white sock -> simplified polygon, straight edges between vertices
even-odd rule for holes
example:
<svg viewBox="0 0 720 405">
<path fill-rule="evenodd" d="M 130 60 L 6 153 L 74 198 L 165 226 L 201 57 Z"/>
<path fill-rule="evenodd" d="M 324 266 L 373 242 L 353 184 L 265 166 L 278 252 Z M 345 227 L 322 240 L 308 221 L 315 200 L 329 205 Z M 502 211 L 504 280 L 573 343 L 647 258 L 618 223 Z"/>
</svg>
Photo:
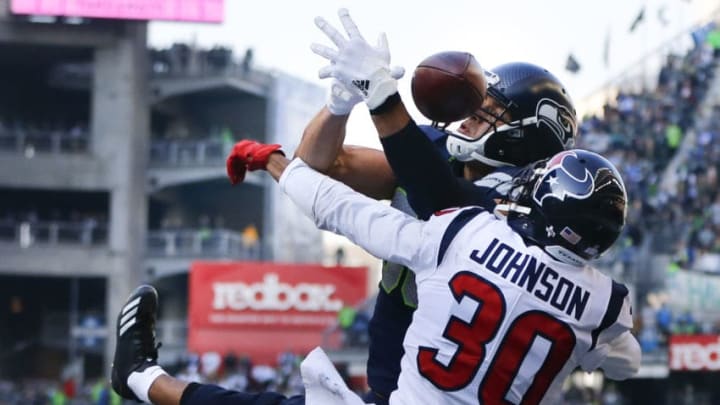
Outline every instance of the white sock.
<svg viewBox="0 0 720 405">
<path fill-rule="evenodd" d="M 149 389 L 158 377 L 168 374 L 158 365 L 146 368 L 143 372 L 132 372 L 128 378 L 127 383 L 129 387 L 138 398 L 145 403 L 151 403 L 149 396 Z"/>
</svg>

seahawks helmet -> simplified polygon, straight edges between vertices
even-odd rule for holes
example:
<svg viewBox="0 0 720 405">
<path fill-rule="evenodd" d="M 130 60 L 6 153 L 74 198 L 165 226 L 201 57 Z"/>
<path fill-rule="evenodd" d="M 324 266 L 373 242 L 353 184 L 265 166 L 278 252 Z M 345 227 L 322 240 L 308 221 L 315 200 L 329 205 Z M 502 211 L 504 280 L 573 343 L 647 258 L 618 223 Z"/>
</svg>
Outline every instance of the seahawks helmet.
<svg viewBox="0 0 720 405">
<path fill-rule="evenodd" d="M 515 191 L 510 193 L 511 202 L 507 218 L 508 224 L 526 240 L 543 248 L 549 255 L 558 260 L 572 265 L 584 265 L 588 260 L 595 259 L 611 247 L 620 234 L 625 224 L 627 200 L 625 188 L 621 176 L 612 163 L 596 153 L 577 149 L 558 153 L 551 158 L 531 165 L 514 179 Z"/>
<path fill-rule="evenodd" d="M 571 98 L 559 80 L 547 70 L 535 65 L 517 62 L 501 65 L 485 73 L 488 84 L 487 94 L 503 107 L 500 113 L 482 109 L 483 114 L 475 116 L 491 125 L 489 132 L 475 139 L 456 133 L 450 133 L 447 142 L 448 152 L 461 161 L 477 160 L 493 167 L 510 166 L 522 166 L 541 159 L 545 159 L 560 151 L 573 147 L 577 131 L 576 112 Z M 511 119 L 501 117 L 507 112 Z"/>
</svg>

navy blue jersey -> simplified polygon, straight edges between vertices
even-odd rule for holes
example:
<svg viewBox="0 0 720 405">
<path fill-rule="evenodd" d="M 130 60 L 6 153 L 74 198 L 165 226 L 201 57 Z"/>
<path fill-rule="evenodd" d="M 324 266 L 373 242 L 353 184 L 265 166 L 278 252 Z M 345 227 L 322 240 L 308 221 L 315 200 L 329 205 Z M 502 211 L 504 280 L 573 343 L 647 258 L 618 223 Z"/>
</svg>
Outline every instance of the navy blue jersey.
<svg viewBox="0 0 720 405">
<path fill-rule="evenodd" d="M 430 126 L 420 126 L 421 131 L 408 136 L 404 134 L 385 138 L 383 142 L 386 155 L 398 178 L 398 187 L 392 201 L 393 207 L 422 219 L 427 219 L 435 212 L 445 208 L 461 206 L 478 205 L 492 211 L 498 199 L 504 198 L 510 178 L 520 169 L 512 167 L 500 169 L 474 183 L 463 178 L 463 164 L 453 159 L 447 151 L 445 144 L 448 134 Z M 400 361 L 403 354 L 403 341 L 417 303 L 417 295 L 413 272 L 402 266 L 384 261 L 379 291 L 373 315 L 369 325 L 369 355 L 367 365 L 367 377 L 371 391 L 365 400 L 379 404 L 386 403 L 390 393 L 396 389 L 400 368 Z M 424 166 L 427 170 L 416 171 L 417 166 Z M 412 163 L 406 159 L 416 159 Z"/>
<path fill-rule="evenodd" d="M 459 162 L 450 159 L 451 165 L 447 164 L 449 158 L 445 145 L 448 134 L 434 128 L 423 126 L 419 132 L 416 125 L 412 122 L 397 134 L 381 139 L 386 156 L 398 180 L 398 184 L 406 191 L 409 203 L 419 218 L 426 219 L 436 211 L 451 207 L 480 206 L 490 211 L 494 209 L 496 199 L 502 199 L 507 193 L 501 189 L 508 187 L 511 178 L 524 168 L 507 167 L 496 169 L 493 173 L 474 183 L 462 177 L 462 168 L 458 169 Z"/>
</svg>

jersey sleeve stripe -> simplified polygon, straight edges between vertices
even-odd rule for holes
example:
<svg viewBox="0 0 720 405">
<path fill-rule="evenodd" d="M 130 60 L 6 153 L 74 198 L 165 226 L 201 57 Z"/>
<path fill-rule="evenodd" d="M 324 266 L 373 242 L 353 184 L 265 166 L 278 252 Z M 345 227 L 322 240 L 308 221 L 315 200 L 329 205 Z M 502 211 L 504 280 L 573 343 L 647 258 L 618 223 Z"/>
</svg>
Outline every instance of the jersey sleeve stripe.
<svg viewBox="0 0 720 405">
<path fill-rule="evenodd" d="M 612 288 L 610 297 L 606 311 L 602 320 L 599 326 L 591 332 L 592 342 L 590 349 L 592 351 L 595 347 L 600 333 L 608 328 L 617 321 L 625 299 L 628 294 L 628 288 L 622 284 L 612 280 Z"/>
<path fill-rule="evenodd" d="M 474 207 L 462 211 L 452 220 L 446 229 L 441 241 L 438 254 L 437 265 L 439 266 L 443 259 L 446 252 L 452 241 L 460 230 L 469 222 L 479 214 L 485 210 L 480 207 Z"/>
</svg>

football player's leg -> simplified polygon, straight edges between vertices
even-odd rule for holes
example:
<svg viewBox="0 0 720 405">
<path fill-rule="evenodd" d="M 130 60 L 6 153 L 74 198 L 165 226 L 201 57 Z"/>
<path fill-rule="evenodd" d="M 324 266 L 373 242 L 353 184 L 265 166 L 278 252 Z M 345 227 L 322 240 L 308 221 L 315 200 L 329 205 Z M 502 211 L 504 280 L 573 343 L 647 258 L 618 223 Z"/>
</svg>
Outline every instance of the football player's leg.
<svg viewBox="0 0 720 405">
<path fill-rule="evenodd" d="M 116 332 L 116 345 L 111 374 L 111 382 L 113 390 L 123 398 L 145 402 L 149 402 L 148 391 L 153 382 L 161 376 L 167 374 L 157 365 L 158 351 L 159 346 L 155 342 L 155 326 L 158 303 L 157 291 L 151 286 L 144 285 L 137 288 L 129 297 L 117 317 Z"/>
<path fill-rule="evenodd" d="M 403 343 L 406 332 L 412 320 L 412 316 L 417 302 L 414 292 L 416 291 L 412 273 L 401 265 L 385 263 L 383 270 L 383 279 L 380 284 L 375 308 L 368 327 L 369 341 L 367 368 L 367 375 L 370 392 L 363 397 L 366 403 L 387 404 L 391 392 L 397 389 L 397 383 L 400 372 L 400 362 L 404 352 Z"/>
<path fill-rule="evenodd" d="M 304 398 L 300 397 L 287 398 L 276 393 L 248 394 L 227 390 L 217 386 L 183 382 L 168 375 L 157 363 L 159 345 L 155 343 L 155 326 L 158 303 L 158 294 L 152 286 L 144 285 L 137 288 L 130 296 L 117 318 L 117 342 L 111 374 L 112 387 L 122 398 L 160 405 L 184 405 L 201 404 L 224 405 L 304 405 Z"/>
<path fill-rule="evenodd" d="M 305 401 L 304 396 L 296 396 L 288 398 L 278 393 L 272 392 L 267 392 L 252 394 L 228 390 L 214 385 L 192 383 L 184 390 L 180 401 L 176 404 L 185 405 L 304 405 Z M 157 405 L 170 405 L 170 402 L 158 402 Z"/>
</svg>

